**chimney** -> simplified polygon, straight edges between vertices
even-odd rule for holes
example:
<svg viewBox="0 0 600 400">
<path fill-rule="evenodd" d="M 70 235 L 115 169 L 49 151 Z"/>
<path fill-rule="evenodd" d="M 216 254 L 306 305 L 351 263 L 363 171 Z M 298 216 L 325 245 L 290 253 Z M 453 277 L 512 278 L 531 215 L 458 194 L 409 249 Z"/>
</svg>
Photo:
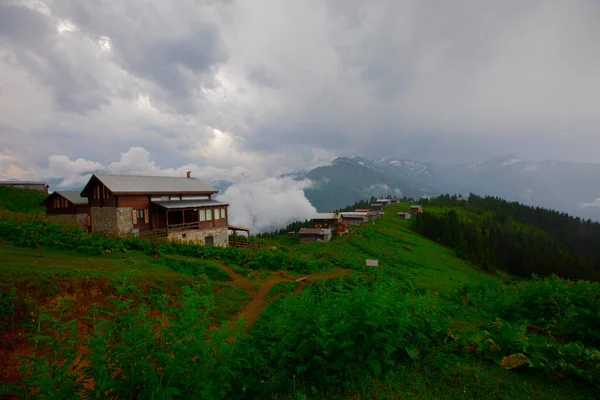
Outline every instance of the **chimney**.
<svg viewBox="0 0 600 400">
<path fill-rule="evenodd" d="M 187 178 L 191 178 L 191 171 L 187 171 Z"/>
</svg>

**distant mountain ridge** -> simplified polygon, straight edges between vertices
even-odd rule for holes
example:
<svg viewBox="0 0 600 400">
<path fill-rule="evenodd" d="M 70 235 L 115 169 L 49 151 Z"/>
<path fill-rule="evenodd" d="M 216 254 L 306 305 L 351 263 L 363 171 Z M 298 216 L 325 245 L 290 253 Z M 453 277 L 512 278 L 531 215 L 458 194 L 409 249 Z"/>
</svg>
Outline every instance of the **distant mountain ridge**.
<svg viewBox="0 0 600 400">
<path fill-rule="evenodd" d="M 320 211 L 329 211 L 368 197 L 391 194 L 418 197 L 445 193 L 490 195 L 502 197 L 508 200 L 554 209 L 585 218 L 600 220 L 600 180 L 600 164 L 567 162 L 554 160 L 536 161 L 525 160 L 515 155 L 500 155 L 481 162 L 469 162 L 458 164 L 423 162 L 407 159 L 384 158 L 340 157 L 328 165 L 319 167 L 307 172 L 290 174 L 298 179 L 308 178 L 313 181 L 313 186 L 305 191 L 307 198 Z"/>
</svg>

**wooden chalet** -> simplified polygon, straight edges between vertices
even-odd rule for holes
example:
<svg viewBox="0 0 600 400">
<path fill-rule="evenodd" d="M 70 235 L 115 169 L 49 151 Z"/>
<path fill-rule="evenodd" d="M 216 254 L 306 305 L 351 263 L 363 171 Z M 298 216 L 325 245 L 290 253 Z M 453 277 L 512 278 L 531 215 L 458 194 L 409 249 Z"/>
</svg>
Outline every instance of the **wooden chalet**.
<svg viewBox="0 0 600 400">
<path fill-rule="evenodd" d="M 92 230 L 108 234 L 153 236 L 197 242 L 209 246 L 228 246 L 228 204 L 214 200 L 213 196 L 219 192 L 215 188 L 191 177 L 189 171 L 187 177 L 141 176 L 93 174 L 80 195 L 87 197 L 90 208 Z"/>
<path fill-rule="evenodd" d="M 421 214 L 423 211 L 423 207 L 419 205 L 414 205 L 410 207 L 410 213 L 413 214 Z"/>
<path fill-rule="evenodd" d="M 409 220 L 407 219 L 411 219 L 411 215 L 413 215 L 409 212 L 398 212 L 397 215 L 399 218 Z"/>
<path fill-rule="evenodd" d="M 331 240 L 332 234 L 331 229 L 313 228 L 301 228 L 298 234 L 301 242 L 327 242 Z"/>
<path fill-rule="evenodd" d="M 382 203 L 373 203 L 371 204 L 370 205 L 370 210 L 373 211 L 382 211 L 383 205 Z"/>
<path fill-rule="evenodd" d="M 369 212 L 344 212 L 340 213 L 341 217 L 342 217 L 342 221 L 347 221 L 353 225 L 358 226 L 362 225 L 364 223 L 369 221 Z"/>
<path fill-rule="evenodd" d="M 341 216 L 337 213 L 318 213 L 313 217 L 311 221 L 314 228 L 320 228 L 331 229 L 334 234 L 337 229 L 338 224 L 341 220 Z"/>
<path fill-rule="evenodd" d="M 352 224 L 350 221 L 346 220 L 342 220 L 338 222 L 337 227 L 337 234 L 340 236 L 345 234 L 349 231 Z"/>
<path fill-rule="evenodd" d="M 84 230 L 89 230 L 91 220 L 90 213 L 90 209 L 87 198 L 81 196 L 79 191 L 56 191 L 51 194 L 40 204 L 46 208 L 47 214 L 53 219 L 59 221 L 70 221 L 75 222 L 81 226 Z"/>
</svg>

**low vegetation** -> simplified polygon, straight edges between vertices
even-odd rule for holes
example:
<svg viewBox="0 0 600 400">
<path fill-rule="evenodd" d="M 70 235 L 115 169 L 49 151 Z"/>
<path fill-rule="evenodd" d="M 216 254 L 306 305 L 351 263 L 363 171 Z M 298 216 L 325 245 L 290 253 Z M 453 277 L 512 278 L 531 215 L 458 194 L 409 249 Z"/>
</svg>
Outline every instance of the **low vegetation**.
<svg viewBox="0 0 600 400">
<path fill-rule="evenodd" d="M 1 392 L 21 398 L 204 398 L 208 399 L 305 398 L 596 398 L 600 377 L 600 284 L 588 281 L 572 281 L 554 276 L 518 278 L 456 258 L 454 251 L 412 232 L 412 222 L 395 217 L 396 212 L 408 209 L 409 203 L 387 206 L 385 216 L 328 243 L 302 243 L 285 235 L 268 239 L 278 250 L 206 248 L 183 243 L 147 242 L 135 239 L 108 238 L 84 233 L 71 226 L 51 224 L 42 217 L 4 211 L 0 216 L 0 251 L 6 255 L 0 270 L 6 279 L 0 298 L 0 319 L 4 346 L 0 355 L 21 355 L 20 361 L 10 356 Z M 98 292 L 70 293 L 62 281 L 75 280 L 83 286 L 95 280 L 106 286 Z M 252 325 L 237 316 L 246 314 L 246 308 L 263 302 L 266 306 Z M 353 272 L 333 279 L 333 266 L 347 268 Z M 366 258 L 379 259 L 380 268 L 366 268 Z M 318 271 L 320 280 L 292 280 Z M 275 270 L 286 270 L 286 277 L 277 275 Z M 43 298 L 36 293 L 49 290 Z"/>
</svg>

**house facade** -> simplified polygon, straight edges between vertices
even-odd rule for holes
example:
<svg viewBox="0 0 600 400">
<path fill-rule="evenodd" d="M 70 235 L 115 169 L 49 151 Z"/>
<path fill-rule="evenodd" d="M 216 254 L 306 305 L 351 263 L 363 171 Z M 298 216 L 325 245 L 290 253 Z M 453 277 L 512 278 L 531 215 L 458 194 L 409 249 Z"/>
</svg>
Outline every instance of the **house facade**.
<svg viewBox="0 0 600 400">
<path fill-rule="evenodd" d="M 23 181 L 0 181 L 0 186 L 8 186 L 18 188 L 30 189 L 39 190 L 48 193 L 49 189 L 49 185 L 45 182 Z"/>
<path fill-rule="evenodd" d="M 311 221 L 314 228 L 318 228 L 331 229 L 334 234 L 337 230 L 338 224 L 341 220 L 341 216 L 337 213 L 319 213 L 314 216 Z"/>
<path fill-rule="evenodd" d="M 337 234 L 340 236 L 345 234 L 349 231 L 351 226 L 352 226 L 352 223 L 346 220 L 347 221 L 340 220 L 337 225 Z"/>
<path fill-rule="evenodd" d="M 413 214 L 421 214 L 423 211 L 423 207 L 419 205 L 415 205 L 410 207 L 410 213 Z"/>
<path fill-rule="evenodd" d="M 384 204 L 378 203 L 374 203 L 370 204 L 370 210 L 373 211 L 382 211 L 383 205 Z"/>
<path fill-rule="evenodd" d="M 409 212 L 398 212 L 397 215 L 399 218 L 406 219 L 406 220 L 411 219 L 411 213 Z"/>
<path fill-rule="evenodd" d="M 384 207 L 390 204 L 391 203 L 391 199 L 383 198 L 385 199 L 377 199 L 376 202 L 382 204 Z"/>
<path fill-rule="evenodd" d="M 218 191 L 212 187 L 192 177 L 188 172 L 188 177 L 163 177 L 94 174 L 80 194 L 87 197 L 90 210 L 92 230 L 100 233 L 122 235 L 139 235 L 145 237 L 162 237 L 194 242 L 209 246 L 228 247 L 228 204 L 216 201 L 212 198 Z"/>
<path fill-rule="evenodd" d="M 353 225 L 357 226 L 361 225 L 369 220 L 369 212 L 343 212 L 339 214 L 342 216 L 342 221 L 347 221 Z"/>
<path fill-rule="evenodd" d="M 332 234 L 331 229 L 313 228 L 301 228 L 298 234 L 301 242 L 305 243 L 306 242 L 327 242 L 331 240 Z"/>
<path fill-rule="evenodd" d="M 69 221 L 74 222 L 80 225 L 82 229 L 89 230 L 90 228 L 90 209 L 87 198 L 81 196 L 79 191 L 55 191 L 40 204 L 45 207 L 48 215 L 53 219 L 57 221 Z"/>
</svg>

